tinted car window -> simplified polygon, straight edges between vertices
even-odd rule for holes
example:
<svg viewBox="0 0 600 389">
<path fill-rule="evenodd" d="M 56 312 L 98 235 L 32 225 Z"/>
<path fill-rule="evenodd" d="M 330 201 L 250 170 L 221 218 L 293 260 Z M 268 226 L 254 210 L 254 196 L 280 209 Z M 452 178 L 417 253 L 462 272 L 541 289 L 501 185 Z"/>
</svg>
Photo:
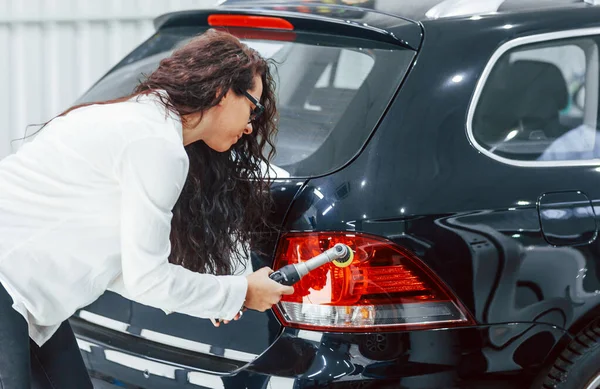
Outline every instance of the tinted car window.
<svg viewBox="0 0 600 389">
<path fill-rule="evenodd" d="M 479 145 L 493 154 L 513 160 L 528 161 L 574 161 L 600 158 L 600 149 L 597 144 L 599 77 L 598 62 L 598 46 L 595 38 L 577 38 L 531 44 L 514 48 L 504 53 L 495 64 L 484 86 L 473 117 L 472 128 L 474 138 Z"/>
<path fill-rule="evenodd" d="M 321 35 L 296 33 L 294 41 L 269 40 L 268 34 L 262 34 L 260 40 L 240 37 L 243 42 L 254 48 L 264 56 L 273 60 L 277 91 L 277 100 L 280 117 L 274 164 L 278 169 L 278 176 L 311 176 L 327 173 L 341 166 L 357 154 L 377 123 L 401 82 L 414 56 L 414 52 L 397 46 L 391 46 L 359 39 L 351 39 Z M 131 93 L 141 75 L 151 73 L 158 65 L 159 61 L 200 31 L 181 28 L 162 32 L 132 53 L 87 93 L 79 102 L 99 101 L 119 97 Z"/>
</svg>

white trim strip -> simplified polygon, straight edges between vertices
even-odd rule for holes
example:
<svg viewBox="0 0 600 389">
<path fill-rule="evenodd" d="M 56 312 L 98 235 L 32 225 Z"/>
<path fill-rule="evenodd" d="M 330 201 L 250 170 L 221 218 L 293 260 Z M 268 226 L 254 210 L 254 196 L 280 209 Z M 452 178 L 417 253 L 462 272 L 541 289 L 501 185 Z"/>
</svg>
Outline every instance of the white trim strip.
<svg viewBox="0 0 600 389">
<path fill-rule="evenodd" d="M 155 342 L 179 348 L 197 352 L 206 354 L 210 354 L 210 345 L 181 338 L 157 332 L 149 330 L 143 329 L 140 333 L 141 337 Z"/>
<path fill-rule="evenodd" d="M 524 45 L 534 43 L 595 35 L 600 35 L 600 27 L 594 27 L 594 28 L 578 29 L 533 35 L 514 39 L 500 46 L 494 53 L 488 62 L 476 86 L 474 94 L 469 105 L 466 125 L 468 138 L 473 147 L 490 158 L 505 164 L 522 167 L 554 167 L 577 166 L 596 166 L 600 165 L 600 159 L 584 160 L 554 161 L 522 161 L 505 158 L 497 155 L 489 151 L 477 143 L 473 134 L 472 124 L 475 110 L 483 89 L 492 70 L 501 56 L 509 50 Z"/>
<path fill-rule="evenodd" d="M 268 388 L 271 389 L 293 389 L 296 381 L 294 378 L 271 376 L 269 379 L 269 383 Z"/>
<path fill-rule="evenodd" d="M 187 379 L 189 383 L 194 385 L 216 389 L 224 389 L 224 385 L 222 379 L 218 376 L 214 376 L 209 374 L 198 372 L 188 372 Z"/>
<path fill-rule="evenodd" d="M 231 349 L 224 349 L 224 356 L 215 354 L 210 351 L 212 345 L 181 338 L 166 334 L 145 329 L 141 329 L 139 337 L 162 344 L 182 349 L 200 353 L 222 357 L 241 362 L 251 362 L 258 358 L 258 354 L 249 353 Z M 80 318 L 87 321 L 104 327 L 135 336 L 127 331 L 129 325 L 125 323 L 96 314 L 82 309 L 79 313 Z"/>
<path fill-rule="evenodd" d="M 106 328 L 109 328 L 117 331 L 127 333 L 128 324 L 123 322 L 108 318 L 107 317 L 83 310 L 79 310 L 79 317 L 82 319 L 92 323 L 97 324 Z"/>
<path fill-rule="evenodd" d="M 258 358 L 258 355 L 231 349 L 226 349 L 225 348 L 223 357 L 232 360 L 247 362 L 251 362 Z"/>
<path fill-rule="evenodd" d="M 140 334 L 141 337 L 155 342 L 191 351 L 212 355 L 220 356 L 210 352 L 211 345 L 199 342 L 189 340 L 149 330 L 143 329 Z M 251 362 L 256 359 L 259 355 L 231 349 L 224 349 L 224 353 L 223 357 L 233 360 L 244 362 Z"/>
<path fill-rule="evenodd" d="M 311 331 L 305 330 L 299 330 L 297 336 L 298 338 L 302 338 L 303 339 L 308 340 L 319 343 L 321 342 L 323 336 L 322 332 Z"/>
<path fill-rule="evenodd" d="M 153 375 L 169 378 L 175 380 L 175 372 L 179 369 L 172 366 L 141 358 L 113 350 L 104 350 L 105 354 L 106 360 L 143 372 L 147 372 Z"/>
<path fill-rule="evenodd" d="M 98 347 L 97 345 L 81 339 L 77 338 L 76 339 L 79 349 L 91 353 L 92 350 L 91 347 Z"/>
</svg>

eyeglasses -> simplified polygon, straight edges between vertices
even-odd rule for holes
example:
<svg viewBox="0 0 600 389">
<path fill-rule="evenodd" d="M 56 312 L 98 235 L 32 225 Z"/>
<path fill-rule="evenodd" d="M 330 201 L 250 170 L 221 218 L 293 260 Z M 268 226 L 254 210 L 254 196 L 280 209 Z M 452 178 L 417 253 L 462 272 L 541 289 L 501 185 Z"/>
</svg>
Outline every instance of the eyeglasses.
<svg viewBox="0 0 600 389">
<path fill-rule="evenodd" d="M 255 106 L 255 108 L 251 111 L 250 116 L 248 123 L 250 123 L 258 118 L 264 111 L 264 106 L 257 100 L 251 95 L 245 91 L 243 91 L 243 93 Z"/>
</svg>

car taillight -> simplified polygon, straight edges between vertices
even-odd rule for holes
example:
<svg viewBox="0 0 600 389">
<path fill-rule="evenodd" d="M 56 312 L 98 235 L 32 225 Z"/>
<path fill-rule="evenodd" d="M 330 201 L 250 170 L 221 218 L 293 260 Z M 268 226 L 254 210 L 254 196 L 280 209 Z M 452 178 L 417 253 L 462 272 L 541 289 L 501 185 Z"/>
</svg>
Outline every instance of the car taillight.
<svg viewBox="0 0 600 389">
<path fill-rule="evenodd" d="M 267 40 L 274 41 L 283 41 L 288 42 L 295 41 L 296 37 L 292 23 L 285 19 L 277 17 L 245 15 L 223 14 L 213 14 L 208 16 L 208 24 L 213 28 L 231 33 L 241 39 Z"/>
<path fill-rule="evenodd" d="M 275 313 L 284 325 L 291 327 L 332 332 L 357 332 L 388 331 L 402 329 L 415 329 L 475 324 L 473 320 L 463 306 L 451 293 L 441 280 L 416 257 L 408 251 L 388 240 L 364 234 L 339 232 L 324 232 L 320 233 L 291 233 L 283 236 L 279 244 L 273 269 L 278 269 L 288 264 L 297 263 L 310 259 L 338 243 L 346 244 L 355 252 L 354 259 L 350 267 L 340 268 L 330 263 L 314 270 L 294 285 L 295 291 L 293 295 L 285 295 L 275 309 Z"/>
</svg>

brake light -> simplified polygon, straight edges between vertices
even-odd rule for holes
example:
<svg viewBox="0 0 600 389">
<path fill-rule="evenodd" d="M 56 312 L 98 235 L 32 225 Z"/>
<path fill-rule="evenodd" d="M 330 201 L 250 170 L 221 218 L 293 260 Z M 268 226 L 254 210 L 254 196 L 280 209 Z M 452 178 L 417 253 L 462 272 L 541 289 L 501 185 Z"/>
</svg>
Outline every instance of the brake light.
<svg viewBox="0 0 600 389">
<path fill-rule="evenodd" d="M 288 30 L 293 30 L 294 28 L 290 22 L 282 18 L 277 17 L 244 15 L 218 14 L 213 14 L 208 16 L 208 25 L 216 27 L 232 27 L 255 28 L 269 29 Z"/>
<path fill-rule="evenodd" d="M 297 263 L 311 258 L 338 243 L 343 243 L 352 248 L 355 253 L 353 263 L 345 269 L 327 264 L 309 273 L 295 285 L 295 294 L 283 297 L 274 311 L 284 325 L 291 327 L 332 332 L 359 332 L 386 331 L 402 329 L 419 329 L 448 326 L 471 325 L 475 322 L 465 309 L 438 277 L 410 252 L 388 240 L 364 234 L 336 232 L 318 233 L 291 233 L 282 237 L 276 254 L 275 269 L 291 263 Z"/>
</svg>

